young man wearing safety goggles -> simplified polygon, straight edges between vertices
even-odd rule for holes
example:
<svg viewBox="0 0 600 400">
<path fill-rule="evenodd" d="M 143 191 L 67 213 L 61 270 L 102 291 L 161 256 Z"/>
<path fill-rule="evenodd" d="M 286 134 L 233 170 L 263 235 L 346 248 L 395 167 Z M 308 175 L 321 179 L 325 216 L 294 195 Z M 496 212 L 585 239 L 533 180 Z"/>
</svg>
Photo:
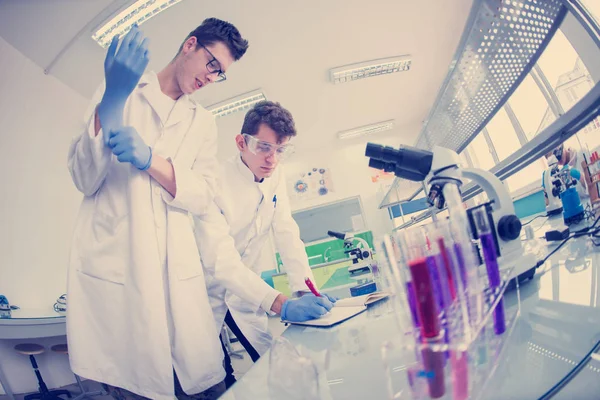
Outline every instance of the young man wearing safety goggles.
<svg viewBox="0 0 600 400">
<path fill-rule="evenodd" d="M 272 337 L 268 329 L 268 320 L 266 312 L 272 311 L 281 315 L 284 320 L 303 321 L 319 317 L 331 309 L 334 299 L 326 295 L 320 298 L 308 293 L 305 277 L 314 280 L 297 224 L 292 217 L 285 185 L 284 173 L 279 164 L 293 153 L 293 145 L 288 142 L 297 134 L 291 114 L 278 103 L 265 101 L 257 103 L 246 115 L 241 132 L 234 138 L 239 153 L 222 164 L 217 180 L 218 191 L 214 199 L 220 213 L 206 213 L 213 216 L 195 220 L 196 232 L 207 279 L 208 293 L 218 329 L 225 322 L 235 334 L 255 362 L 271 345 Z M 260 256 L 268 243 L 270 230 L 285 267 L 291 290 L 297 299 L 291 300 L 256 278 L 265 268 Z M 225 289 L 219 281 L 218 274 L 229 271 L 239 277 L 239 287 Z M 226 383 L 229 387 L 235 380 L 229 357 L 225 354 Z M 254 302 L 248 301 L 249 296 L 241 297 L 242 287 L 262 300 Z M 219 217 L 226 220 L 229 225 L 229 232 L 223 233 Z M 254 274 L 251 280 L 247 273 Z"/>
</svg>

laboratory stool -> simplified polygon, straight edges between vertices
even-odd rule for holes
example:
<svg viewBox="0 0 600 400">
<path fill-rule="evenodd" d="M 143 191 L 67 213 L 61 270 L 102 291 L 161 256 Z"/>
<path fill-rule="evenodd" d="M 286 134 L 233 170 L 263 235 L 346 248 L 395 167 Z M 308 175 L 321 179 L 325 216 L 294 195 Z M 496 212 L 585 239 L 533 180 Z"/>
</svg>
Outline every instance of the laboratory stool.
<svg viewBox="0 0 600 400">
<path fill-rule="evenodd" d="M 14 350 L 23 355 L 29 356 L 30 361 L 36 375 L 38 381 L 39 389 L 39 393 L 30 394 L 25 396 L 24 400 L 40 399 L 41 400 L 63 400 L 62 398 L 57 396 L 65 395 L 69 398 L 71 398 L 71 393 L 66 390 L 48 390 L 48 389 L 39 371 L 34 355 L 38 355 L 45 352 L 45 348 L 41 345 L 30 343 L 23 343 L 15 346 Z"/>
<path fill-rule="evenodd" d="M 80 394 L 72 400 L 79 400 L 85 398 L 96 396 L 106 396 L 107 394 L 105 391 L 101 390 L 100 391 L 86 392 L 85 388 L 84 388 L 80 378 L 77 374 L 74 374 L 77 383 L 80 390 Z M 56 353 L 68 355 L 68 348 L 67 344 L 58 344 L 51 347 L 51 350 Z"/>
</svg>

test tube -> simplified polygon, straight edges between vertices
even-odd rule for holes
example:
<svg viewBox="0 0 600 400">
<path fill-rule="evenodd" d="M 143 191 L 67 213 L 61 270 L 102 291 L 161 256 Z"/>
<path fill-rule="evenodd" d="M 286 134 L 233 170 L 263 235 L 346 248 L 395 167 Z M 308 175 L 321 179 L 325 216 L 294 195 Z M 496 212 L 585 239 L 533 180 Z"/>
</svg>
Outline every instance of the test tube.
<svg viewBox="0 0 600 400">
<path fill-rule="evenodd" d="M 443 189 L 444 196 L 447 202 L 450 217 L 448 226 L 453 243 L 453 248 L 454 258 L 456 262 L 454 272 L 456 277 L 455 284 L 459 301 L 463 301 L 467 309 L 469 323 L 472 328 L 478 327 L 483 317 L 483 297 L 484 289 L 478 271 L 479 262 L 474 252 L 470 226 L 460 193 L 456 185 L 446 184 Z"/>
<path fill-rule="evenodd" d="M 432 344 L 439 343 L 442 339 L 439 317 L 439 312 L 433 292 L 434 288 L 430 274 L 430 268 L 428 264 L 426 255 L 427 249 L 426 239 L 423 230 L 418 230 L 406 236 L 408 248 L 408 265 L 413 284 L 415 294 L 417 313 L 421 324 L 420 329 L 422 339 L 425 343 Z M 433 375 L 428 380 L 429 395 L 433 398 L 441 398 L 445 392 L 444 372 L 445 358 L 445 352 L 434 351 L 431 347 L 426 347 L 421 351 L 425 370 Z"/>
<path fill-rule="evenodd" d="M 443 238 L 439 227 L 445 222 L 439 221 L 425 227 L 427 240 L 427 261 L 432 279 L 432 284 L 439 309 L 441 318 L 441 322 L 444 333 L 444 343 L 450 344 L 450 333 L 448 329 L 448 325 L 452 318 L 451 311 L 452 301 L 449 287 L 452 279 L 448 274 L 446 266 L 447 261 L 444 257 L 444 253 L 442 247 L 444 244 Z M 449 352 L 445 354 L 449 357 Z"/>
<path fill-rule="evenodd" d="M 404 266 L 408 265 L 408 245 L 405 237 L 407 230 L 403 230 L 398 232 L 393 236 L 393 240 L 396 260 L 398 268 L 397 269 L 397 278 L 400 287 L 404 286 L 404 290 L 406 294 L 406 302 L 410 311 L 413 327 L 420 328 L 420 323 L 417 312 L 416 299 L 411 275 Z"/>
<path fill-rule="evenodd" d="M 439 274 L 441 278 L 441 293 L 445 304 L 443 326 L 445 333 L 445 341 L 451 345 L 451 349 L 447 354 L 450 360 L 453 399 L 457 400 L 468 398 L 469 389 L 468 358 L 466 352 L 454 350 L 456 345 L 465 340 L 464 333 L 468 324 L 468 314 L 464 299 L 457 296 L 461 285 L 458 281 L 457 276 L 456 258 L 452 250 L 454 244 L 448 221 L 438 221 L 429 228 L 429 239 L 435 244 L 436 250 L 439 254 L 438 259 Z"/>
<path fill-rule="evenodd" d="M 437 276 L 438 281 L 436 290 L 439 292 L 441 308 L 445 311 L 456 299 L 456 291 L 454 265 L 454 257 L 448 247 L 452 245 L 453 239 L 449 233 L 447 221 L 442 220 L 427 226 L 427 238 L 430 245 L 429 254 L 433 257 L 432 266 L 436 267 L 434 272 Z"/>
<path fill-rule="evenodd" d="M 489 281 L 490 288 L 493 290 L 499 287 L 501 284 L 496 248 L 485 208 L 481 207 L 473 211 L 473 218 L 476 231 L 480 240 Z M 494 330 L 497 335 L 504 333 L 506 327 L 503 300 L 501 298 L 494 311 Z"/>
</svg>

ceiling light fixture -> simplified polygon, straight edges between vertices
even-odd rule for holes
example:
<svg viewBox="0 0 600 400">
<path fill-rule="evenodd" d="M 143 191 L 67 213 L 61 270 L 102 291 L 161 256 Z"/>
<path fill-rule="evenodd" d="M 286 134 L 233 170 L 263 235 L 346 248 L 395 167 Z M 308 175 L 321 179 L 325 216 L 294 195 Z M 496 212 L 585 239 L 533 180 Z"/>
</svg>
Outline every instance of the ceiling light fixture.
<svg viewBox="0 0 600 400">
<path fill-rule="evenodd" d="M 410 68 L 412 60 L 410 54 L 402 56 L 380 59 L 358 63 L 336 68 L 330 69 L 330 79 L 333 84 L 348 82 L 360 79 L 399 72 L 408 71 Z"/>
<path fill-rule="evenodd" d="M 208 108 L 216 118 L 222 117 L 240 111 L 247 110 L 255 104 L 266 99 L 265 95 L 260 88 L 251 92 L 249 92 L 210 106 Z"/>
<path fill-rule="evenodd" d="M 136 22 L 139 25 L 179 2 L 183 0 L 138 0 L 130 6 L 99 28 L 91 37 L 104 48 L 108 47 L 114 36 L 117 35 L 124 36 Z"/>
<path fill-rule="evenodd" d="M 357 136 L 368 135 L 385 131 L 391 130 L 394 125 L 394 120 L 390 120 L 381 122 L 348 130 L 344 131 L 338 133 L 338 139 L 347 139 L 357 137 Z"/>
</svg>

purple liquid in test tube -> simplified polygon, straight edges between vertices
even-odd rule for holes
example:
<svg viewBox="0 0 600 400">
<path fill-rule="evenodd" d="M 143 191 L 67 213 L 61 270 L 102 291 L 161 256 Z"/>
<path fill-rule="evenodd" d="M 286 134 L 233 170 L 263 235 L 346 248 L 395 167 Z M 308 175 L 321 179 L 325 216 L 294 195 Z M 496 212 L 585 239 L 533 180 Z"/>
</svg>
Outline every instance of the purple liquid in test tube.
<svg viewBox="0 0 600 400">
<path fill-rule="evenodd" d="M 491 288 L 495 289 L 499 287 L 501 283 L 498 263 L 497 262 L 496 250 L 491 233 L 480 234 L 480 238 L 485 260 L 486 267 Z M 503 305 L 503 299 L 500 300 L 494 312 L 494 329 L 496 334 L 503 334 L 506 328 L 504 308 Z"/>
<path fill-rule="evenodd" d="M 426 258 L 427 262 L 427 266 L 431 277 L 432 285 L 434 292 L 434 297 L 439 308 L 438 311 L 446 311 L 446 305 L 445 297 L 442 291 L 442 283 L 446 281 L 443 271 L 438 270 L 438 266 L 441 266 L 443 262 L 441 257 L 439 254 L 434 256 L 429 256 Z M 446 312 L 444 314 L 444 319 L 442 322 L 442 326 L 444 329 L 444 343 L 449 344 L 449 331 L 447 326 L 448 320 L 448 316 Z M 448 357 L 449 353 L 445 351 L 445 356 Z"/>
<path fill-rule="evenodd" d="M 474 223 L 481 245 L 489 281 L 491 289 L 495 289 L 499 287 L 501 283 L 499 268 L 497 258 L 496 248 L 488 220 L 487 212 L 483 208 L 479 208 L 473 211 L 473 215 Z M 494 311 L 494 329 L 496 334 L 503 334 L 506 328 L 503 301 L 501 298 Z"/>
<path fill-rule="evenodd" d="M 463 288 L 467 288 L 467 275 L 465 261 L 463 251 L 459 243 L 454 243 L 453 248 L 454 246 L 454 252 L 456 256 L 457 266 L 458 264 L 458 269 Z"/>
<path fill-rule="evenodd" d="M 426 259 L 427 265 L 431 279 L 434 297 L 438 306 L 440 310 L 443 310 L 445 306 L 443 297 L 438 267 L 437 256 L 427 256 Z"/>
<path fill-rule="evenodd" d="M 413 323 L 415 327 L 419 327 L 420 325 L 419 319 L 418 317 L 416 299 L 414 289 L 412 283 L 410 281 L 406 283 L 407 296 Z"/>
<path fill-rule="evenodd" d="M 491 233 L 484 233 L 480 235 L 481 245 L 482 245 L 486 267 L 491 288 L 495 288 L 499 287 L 501 283 L 499 269 L 497 261 L 495 245 L 494 246 L 493 238 Z"/>
</svg>

